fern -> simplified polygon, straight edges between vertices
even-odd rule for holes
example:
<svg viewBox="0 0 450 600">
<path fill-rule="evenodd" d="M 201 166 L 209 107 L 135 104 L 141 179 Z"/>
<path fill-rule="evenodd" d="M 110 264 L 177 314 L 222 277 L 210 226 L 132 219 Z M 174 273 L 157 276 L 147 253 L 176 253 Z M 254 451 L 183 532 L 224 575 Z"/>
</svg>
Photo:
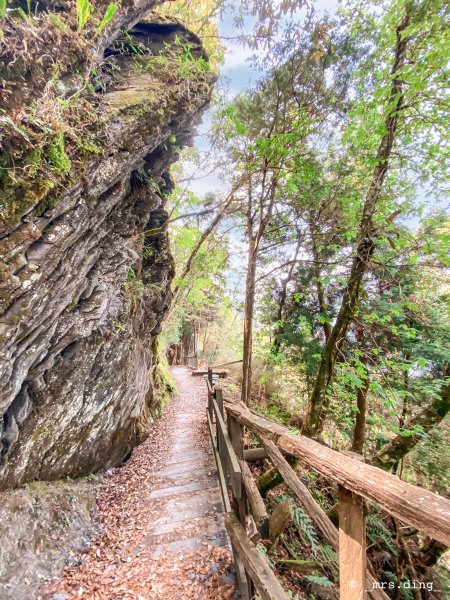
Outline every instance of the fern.
<svg viewBox="0 0 450 600">
<path fill-rule="evenodd" d="M 404 577 L 401 582 L 400 589 L 401 596 L 403 600 L 414 600 L 414 596 L 412 590 L 408 587 L 410 586 L 405 586 L 406 583 L 410 584 L 411 582 L 405 577 Z"/>
<path fill-rule="evenodd" d="M 86 24 L 93 10 L 93 4 L 87 0 L 76 0 L 77 19 L 78 31 L 82 30 Z"/>
<path fill-rule="evenodd" d="M 338 555 L 333 548 L 328 545 L 324 545 L 320 547 L 320 550 L 323 558 L 323 562 L 325 563 L 328 568 L 330 568 L 335 575 L 338 575 L 339 571 L 338 560 Z"/>
<path fill-rule="evenodd" d="M 311 547 L 314 556 L 318 555 L 317 554 L 319 542 L 318 541 L 317 534 L 314 528 L 310 518 L 304 510 L 297 506 L 294 510 L 294 518 L 301 531 L 307 539 Z"/>
<path fill-rule="evenodd" d="M 270 559 L 267 553 L 266 547 L 265 546 L 261 544 L 257 544 L 257 548 L 258 552 L 262 555 L 272 568 L 274 568 L 274 564 Z"/>
<path fill-rule="evenodd" d="M 305 575 L 304 577 L 313 584 L 329 588 L 329 587 L 333 587 L 333 583 L 326 577 L 325 576 Z"/>
<path fill-rule="evenodd" d="M 337 562 L 338 560 L 338 556 L 336 552 L 332 547 L 328 545 L 324 545 L 321 549 L 323 555 L 325 560 L 329 562 Z"/>
<path fill-rule="evenodd" d="M 108 5 L 102 20 L 99 25 L 96 31 L 97 36 L 111 20 L 117 11 L 118 9 L 118 4 L 114 2 L 113 2 Z"/>
<path fill-rule="evenodd" d="M 388 549 L 392 556 L 396 556 L 397 552 L 396 548 L 392 540 L 392 533 L 381 519 L 375 514 L 368 515 L 366 520 L 367 530 L 367 537 L 371 543 L 383 542 Z"/>
</svg>

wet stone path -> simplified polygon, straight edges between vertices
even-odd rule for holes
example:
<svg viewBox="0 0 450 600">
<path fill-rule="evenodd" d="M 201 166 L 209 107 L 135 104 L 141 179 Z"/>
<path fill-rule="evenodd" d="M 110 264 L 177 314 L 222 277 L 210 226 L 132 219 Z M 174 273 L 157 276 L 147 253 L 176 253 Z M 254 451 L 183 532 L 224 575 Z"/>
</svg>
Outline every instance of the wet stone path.
<svg viewBox="0 0 450 600">
<path fill-rule="evenodd" d="M 51 584 L 40 596 L 40 600 L 73 600 L 82 598 L 88 600 L 171 600 L 180 599 L 211 600 L 236 598 L 236 590 L 231 554 L 222 516 L 223 508 L 214 460 L 206 424 L 206 387 L 203 379 L 192 377 L 188 369 L 177 367 L 172 370 L 180 393 L 165 407 L 162 419 L 153 425 L 150 436 L 133 454 L 129 461 L 114 471 L 99 499 L 99 524 L 100 532 L 88 549 L 75 560 L 75 564 L 66 568 L 62 579 Z"/>
</svg>

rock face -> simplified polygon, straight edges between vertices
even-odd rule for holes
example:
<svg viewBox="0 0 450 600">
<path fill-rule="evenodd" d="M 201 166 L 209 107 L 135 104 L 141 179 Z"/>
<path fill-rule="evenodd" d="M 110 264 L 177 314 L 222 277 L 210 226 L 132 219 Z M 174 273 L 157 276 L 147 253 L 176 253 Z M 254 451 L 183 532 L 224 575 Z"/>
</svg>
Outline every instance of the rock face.
<svg viewBox="0 0 450 600">
<path fill-rule="evenodd" d="M 86 475 L 100 468 L 118 464 L 146 434 L 149 417 L 159 408 L 152 382 L 155 365 L 156 340 L 169 304 L 173 265 L 164 225 L 168 217 L 164 207 L 164 195 L 172 188 L 167 169 L 177 157 L 178 148 L 189 141 L 192 126 L 208 102 L 213 78 L 199 40 L 179 23 L 144 13 L 153 2 L 125 2 L 106 29 L 98 32 L 99 17 L 92 25 L 94 43 L 89 41 L 89 30 L 77 34 L 72 4 L 61 2 L 53 14 L 54 3 L 43 3 L 50 10 L 35 17 L 35 29 L 56 26 L 60 32 L 59 43 L 65 43 L 69 30 L 74 37 L 74 57 L 67 56 L 58 79 L 50 66 L 33 79 L 24 65 L 22 76 L 26 90 L 16 95 L 16 103 L 5 93 L 4 111 L 10 119 L 0 159 L 0 256 L 2 260 L 0 296 L 0 409 L 2 416 L 0 490 L 38 479 L 48 480 Z M 0 72 L 5 89 L 17 75 L 4 59 Z M 26 35 L 11 17 L 5 35 Z M 26 115 L 28 128 L 22 140 L 23 124 L 11 123 L 20 114 Z M 38 114 L 29 119 L 31 105 Z M 62 48 L 54 47 L 56 57 Z"/>
<path fill-rule="evenodd" d="M 75 483 L 66 482 L 34 483 L 24 489 L 3 491 L 0 506 L 0 521 L 2 525 L 0 552 L 0 597 L 4 600 L 35 600 L 40 597 L 38 590 L 47 579 L 59 576 L 65 564 L 77 564 L 79 558 L 74 554 L 89 543 L 91 536 L 97 532 L 97 526 L 90 520 L 95 517 L 96 495 L 98 483 L 84 481 Z"/>
</svg>

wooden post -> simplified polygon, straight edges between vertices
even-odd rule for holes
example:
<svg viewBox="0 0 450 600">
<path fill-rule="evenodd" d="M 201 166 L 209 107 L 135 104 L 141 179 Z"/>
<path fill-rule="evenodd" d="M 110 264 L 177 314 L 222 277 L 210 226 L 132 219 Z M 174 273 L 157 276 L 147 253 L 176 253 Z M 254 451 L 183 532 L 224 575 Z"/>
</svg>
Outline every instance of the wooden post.
<svg viewBox="0 0 450 600">
<path fill-rule="evenodd" d="M 217 430 L 220 442 L 219 445 L 219 453 L 224 467 L 228 473 L 234 498 L 241 499 L 243 490 L 242 474 L 238 459 L 232 445 L 232 443 L 228 433 L 226 425 L 221 415 L 215 399 L 213 399 L 213 404 L 216 420 Z"/>
<path fill-rule="evenodd" d="M 253 462 L 267 458 L 267 453 L 265 449 L 263 448 L 251 448 L 253 449 L 248 449 L 244 450 L 244 458 L 246 462 Z"/>
<path fill-rule="evenodd" d="M 367 590 L 366 569 L 367 565 L 366 554 L 366 526 L 365 522 L 366 508 L 365 500 L 360 496 L 348 490 L 342 486 L 339 486 L 339 558 L 340 584 L 340 598 L 344 600 L 367 599 Z M 343 452 L 360 462 L 364 463 L 364 456 L 350 451 Z"/>
<path fill-rule="evenodd" d="M 208 380 L 207 380 L 206 384 L 207 384 L 208 405 L 208 410 L 210 417 L 210 418 L 213 423 L 214 418 L 213 401 L 213 395 L 211 387 Z"/>
<path fill-rule="evenodd" d="M 211 421 L 213 421 L 213 411 L 212 396 L 208 389 L 208 408 L 207 406 L 208 411 Z"/>
<path fill-rule="evenodd" d="M 224 416 L 223 393 L 223 392 L 222 388 L 216 387 L 215 392 L 215 396 L 218 407 L 222 416 L 223 418 Z M 239 454 L 237 458 L 240 458 Z"/>
<path fill-rule="evenodd" d="M 231 442 L 238 460 L 242 461 L 244 454 L 243 429 L 239 422 L 232 416 L 228 415 L 227 419 L 228 431 Z M 246 524 L 246 515 L 248 514 L 246 493 L 244 488 L 240 498 L 233 498 L 235 512 L 244 528 Z"/>
<path fill-rule="evenodd" d="M 221 388 L 216 388 L 215 391 L 215 399 L 221 415 L 224 416 L 223 399 L 223 393 Z M 219 425 L 216 418 L 217 436 L 216 434 L 217 443 L 217 447 L 219 451 L 219 455 L 222 451 L 222 450 L 220 446 L 221 441 L 220 440 L 221 437 L 219 431 Z"/>
<path fill-rule="evenodd" d="M 225 514 L 225 525 L 235 552 L 241 559 L 244 564 L 246 570 L 249 574 L 249 579 L 252 578 L 255 582 L 258 593 L 263 600 L 287 600 L 288 598 L 277 578 L 269 565 L 248 537 L 245 530 L 239 522 L 233 513 Z M 253 594 L 248 597 L 253 598 Z"/>
<path fill-rule="evenodd" d="M 366 571 L 366 539 L 365 516 L 365 504 L 362 497 L 339 486 L 339 554 L 340 600 L 366 600 L 367 596 Z"/>
<path fill-rule="evenodd" d="M 213 372 L 212 367 L 208 367 L 208 379 L 211 386 L 213 386 Z"/>
<path fill-rule="evenodd" d="M 237 419 L 228 414 L 227 417 L 227 421 L 229 436 L 238 460 L 242 461 L 244 457 L 244 451 L 243 428 Z M 248 507 L 246 491 L 244 485 L 243 487 L 241 497 L 237 498 L 233 496 L 233 503 L 232 503 L 234 512 L 244 529 L 246 528 L 246 517 L 248 514 Z M 245 595 L 247 593 L 249 598 L 253 598 L 254 592 L 252 581 L 248 576 L 246 581 L 248 582 L 240 581 L 241 595 Z"/>
<path fill-rule="evenodd" d="M 280 502 L 275 509 L 272 514 L 269 521 L 269 536 L 271 544 L 275 544 L 279 537 L 287 526 L 293 519 L 293 513 L 291 504 L 288 502 Z"/>
</svg>

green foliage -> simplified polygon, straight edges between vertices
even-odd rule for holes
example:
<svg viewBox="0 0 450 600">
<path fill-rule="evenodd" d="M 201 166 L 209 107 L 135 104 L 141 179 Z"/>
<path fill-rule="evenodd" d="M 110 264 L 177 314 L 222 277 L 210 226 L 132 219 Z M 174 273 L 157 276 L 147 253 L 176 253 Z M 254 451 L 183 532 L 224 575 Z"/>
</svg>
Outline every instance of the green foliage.
<svg viewBox="0 0 450 600">
<path fill-rule="evenodd" d="M 170 370 L 165 353 L 160 351 L 159 343 L 158 345 L 157 356 L 155 368 L 153 374 L 153 380 L 156 392 L 158 396 L 158 406 L 164 406 L 174 396 L 175 396 L 178 392 L 175 380 Z"/>
<path fill-rule="evenodd" d="M 268 555 L 268 553 L 266 548 L 263 544 L 259 543 L 257 545 L 258 552 L 261 554 L 271 567 L 273 569 L 275 566 Z"/>
<path fill-rule="evenodd" d="M 126 281 L 123 287 L 127 294 L 130 300 L 130 309 L 131 313 L 134 313 L 138 305 L 139 300 L 143 297 L 146 291 L 146 288 L 143 282 L 137 275 L 134 269 L 130 268 L 128 271 Z"/>
<path fill-rule="evenodd" d="M 227 141 L 232 139 L 240 135 L 245 135 L 247 131 L 247 128 L 238 115 L 237 109 L 235 105 L 232 104 L 220 111 L 219 116 L 222 120 L 221 127 L 223 136 Z"/>
<path fill-rule="evenodd" d="M 369 514 L 366 519 L 367 533 L 367 537 L 371 544 L 382 544 L 386 548 L 387 548 L 391 556 L 397 556 L 397 551 L 394 544 L 392 533 L 378 514 Z"/>
<path fill-rule="evenodd" d="M 150 259 L 154 254 L 154 249 L 148 246 L 144 246 L 142 250 L 142 257 L 146 260 Z"/>
<path fill-rule="evenodd" d="M 260 405 L 255 405 L 255 411 L 264 416 L 270 419 L 278 422 L 284 425 L 289 425 L 292 417 L 290 413 L 281 407 L 275 404 L 272 404 L 265 408 Z M 261 379 L 256 382 L 261 383 Z"/>
<path fill-rule="evenodd" d="M 7 0 L 0 0 L 0 18 L 4 18 L 6 14 L 6 10 Z"/>
<path fill-rule="evenodd" d="M 93 4 L 88 0 L 76 0 L 77 24 L 77 28 L 79 32 L 84 28 L 90 17 L 94 9 Z"/>
<path fill-rule="evenodd" d="M 118 9 L 118 3 L 116 2 L 111 2 L 108 6 L 102 19 L 98 27 L 97 26 L 96 35 L 97 35 L 105 28 L 114 16 L 116 13 Z"/>
<path fill-rule="evenodd" d="M 328 567 L 331 567 L 332 571 L 338 574 L 339 570 L 339 565 L 338 555 L 336 551 L 331 547 L 327 545 L 320 546 L 320 551 L 322 555 L 323 560 Z"/>
<path fill-rule="evenodd" d="M 224 49 L 218 33 L 217 24 L 217 19 L 223 7 L 222 3 L 215 0 L 176 0 L 164 3 L 159 9 L 164 14 L 179 19 L 192 31 L 199 36 L 205 48 L 210 63 L 216 72 L 218 68 L 218 65 L 223 61 Z"/>
<path fill-rule="evenodd" d="M 293 512 L 295 521 L 299 527 L 299 531 L 301 532 L 301 536 L 305 538 L 311 548 L 313 555 L 316 556 L 318 552 L 319 544 L 317 533 L 308 514 L 300 507 L 296 506 Z"/>
<path fill-rule="evenodd" d="M 48 15 L 49 22 L 51 26 L 61 33 L 66 34 L 70 34 L 71 31 L 69 25 L 62 19 L 60 15 L 56 13 L 50 12 Z"/>
<path fill-rule="evenodd" d="M 31 151 L 26 157 L 24 161 L 25 165 L 24 168 L 26 169 L 27 173 L 30 178 L 34 178 L 38 173 L 42 167 L 43 153 L 43 149 L 38 147 Z"/>
<path fill-rule="evenodd" d="M 53 139 L 48 151 L 48 157 L 50 162 L 53 166 L 56 172 L 63 175 L 67 174 L 71 169 L 71 163 L 70 159 L 66 153 L 65 148 L 64 134 L 59 131 Z"/>
<path fill-rule="evenodd" d="M 57 200 L 51 196 L 47 196 L 38 206 L 36 212 L 36 216 L 40 216 L 44 215 L 46 211 L 55 207 L 57 203 Z M 51 185 L 50 188 L 51 190 Z"/>
<path fill-rule="evenodd" d="M 326 577 L 324 576 L 308 575 L 303 576 L 311 583 L 315 585 L 324 587 L 328 588 L 333 587 L 333 582 L 332 582 Z"/>
<path fill-rule="evenodd" d="M 210 71 L 210 66 L 208 61 L 202 57 L 197 57 L 192 54 L 192 45 L 182 43 L 180 39 L 176 36 L 175 40 L 175 44 L 181 49 L 181 53 L 177 57 L 178 66 L 176 70 L 177 76 L 182 79 L 187 79 L 196 80 L 200 75 Z"/>
<path fill-rule="evenodd" d="M 428 488 L 444 496 L 450 488 L 450 473 L 448 467 L 448 441 L 450 438 L 450 419 L 448 414 L 439 427 L 435 428 L 425 436 L 420 439 L 413 449 L 404 460 L 403 474 L 403 478 L 411 483 Z"/>
</svg>

